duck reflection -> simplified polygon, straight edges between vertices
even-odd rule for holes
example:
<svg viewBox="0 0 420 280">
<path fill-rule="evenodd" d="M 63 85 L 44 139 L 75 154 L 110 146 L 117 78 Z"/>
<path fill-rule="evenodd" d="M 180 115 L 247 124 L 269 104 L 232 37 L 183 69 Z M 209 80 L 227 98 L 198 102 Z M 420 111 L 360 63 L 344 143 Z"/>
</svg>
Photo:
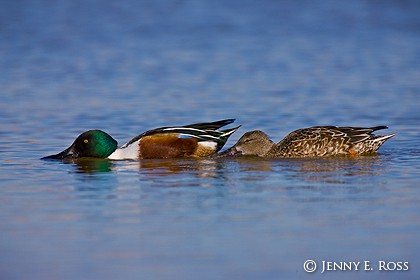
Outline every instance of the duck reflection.
<svg viewBox="0 0 420 280">
<path fill-rule="evenodd" d="M 135 161 L 130 160 L 126 161 L 114 161 L 106 159 L 90 158 L 80 158 L 78 159 L 69 159 L 63 162 L 65 163 L 74 165 L 77 173 L 82 173 L 91 174 L 103 172 L 109 172 L 117 170 L 133 170 L 140 171 L 142 174 L 157 175 L 163 176 L 170 175 L 187 171 L 192 172 L 198 171 L 196 174 L 201 177 L 207 177 L 216 176 L 217 171 L 223 169 L 225 163 L 221 161 L 202 159 L 147 159 Z"/>
<path fill-rule="evenodd" d="M 141 173 L 144 174 L 154 176 L 168 176 L 179 173 L 189 172 L 199 177 L 219 177 L 221 173 L 225 166 L 223 162 L 209 159 L 160 159 L 156 160 L 142 160 L 138 162 L 138 167 Z"/>
<path fill-rule="evenodd" d="M 112 168 L 114 165 L 112 161 L 106 159 L 94 158 L 89 158 L 85 157 L 87 158 L 70 159 L 66 160 L 65 163 L 72 164 L 76 167 L 76 173 L 94 174 L 95 173 L 108 172 L 112 171 Z"/>
<path fill-rule="evenodd" d="M 276 161 L 275 159 L 271 159 L 254 156 L 244 156 L 237 158 L 234 162 L 240 166 L 240 170 L 241 172 L 254 171 L 264 171 L 269 172 L 275 170 L 272 168 L 276 165 Z"/>
<path fill-rule="evenodd" d="M 336 158 L 318 159 L 296 160 L 287 160 L 289 175 L 294 178 L 298 178 L 308 182 L 321 183 L 348 184 L 354 182 L 355 179 L 362 177 L 375 176 L 382 171 L 381 167 L 383 164 L 381 157 L 376 155 L 366 156 L 355 158 Z"/>
<path fill-rule="evenodd" d="M 302 182 L 323 183 L 348 184 L 358 177 L 374 176 L 382 171 L 383 159 L 379 156 L 364 156 L 356 158 L 335 158 L 293 159 L 269 159 L 257 157 L 223 158 L 193 159 L 147 159 L 136 161 L 113 161 L 106 159 L 100 159 L 86 158 L 74 159 L 70 161 L 76 168 L 77 173 L 93 174 L 95 173 L 126 170 L 132 170 L 153 180 L 161 177 L 170 176 L 187 173 L 198 178 L 221 178 L 229 179 L 240 178 L 245 179 L 247 175 L 256 176 L 256 173 L 251 172 L 257 171 L 259 176 L 270 176 L 274 174 L 281 174 L 284 178 L 297 179 Z"/>
</svg>

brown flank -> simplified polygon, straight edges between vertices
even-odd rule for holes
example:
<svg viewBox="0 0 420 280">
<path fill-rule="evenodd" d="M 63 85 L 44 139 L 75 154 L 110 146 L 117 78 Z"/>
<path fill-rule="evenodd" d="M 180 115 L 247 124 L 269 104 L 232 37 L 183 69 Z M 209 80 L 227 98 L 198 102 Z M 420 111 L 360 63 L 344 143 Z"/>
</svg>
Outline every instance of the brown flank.
<svg viewBox="0 0 420 280">
<path fill-rule="evenodd" d="M 146 136 L 141 139 L 139 143 L 139 158 L 147 159 L 168 158 L 179 158 L 195 156 L 195 153 L 197 149 L 198 143 L 197 139 L 193 138 L 179 138 L 175 135 L 169 134 L 158 134 L 156 135 Z"/>
</svg>

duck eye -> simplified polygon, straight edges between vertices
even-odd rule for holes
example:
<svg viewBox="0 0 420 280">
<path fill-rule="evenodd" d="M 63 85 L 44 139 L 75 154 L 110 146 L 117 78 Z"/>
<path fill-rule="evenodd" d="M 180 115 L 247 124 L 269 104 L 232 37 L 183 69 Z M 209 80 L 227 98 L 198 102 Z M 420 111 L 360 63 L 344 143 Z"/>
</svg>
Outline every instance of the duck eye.
<svg viewBox="0 0 420 280">
<path fill-rule="evenodd" d="M 89 141 L 88 139 L 84 139 L 83 142 L 87 144 Z"/>
</svg>

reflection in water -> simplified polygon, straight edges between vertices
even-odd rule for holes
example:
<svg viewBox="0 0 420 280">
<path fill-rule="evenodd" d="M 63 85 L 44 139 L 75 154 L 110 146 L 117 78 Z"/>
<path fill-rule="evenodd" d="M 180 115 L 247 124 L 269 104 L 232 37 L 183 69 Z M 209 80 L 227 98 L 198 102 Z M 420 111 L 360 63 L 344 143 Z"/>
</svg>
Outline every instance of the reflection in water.
<svg viewBox="0 0 420 280">
<path fill-rule="evenodd" d="M 254 157 L 243 157 L 232 160 L 226 165 L 229 169 L 225 172 L 228 178 L 235 178 L 240 182 L 240 187 L 244 187 L 249 190 L 257 191 L 272 191 L 285 193 L 288 197 L 298 201 L 312 201 L 344 199 L 353 199 L 352 194 L 362 193 L 366 194 L 375 191 L 376 187 L 382 188 L 384 182 L 377 178 L 382 178 L 386 164 L 383 157 L 379 156 L 363 156 L 355 158 L 324 158 L 302 159 L 266 159 Z M 365 199 L 374 199 L 370 196 L 366 196 Z"/>
<path fill-rule="evenodd" d="M 345 184 L 350 177 L 362 177 L 378 175 L 382 161 L 380 156 L 364 156 L 355 158 L 325 158 L 303 159 L 268 159 L 256 157 L 225 158 L 213 159 L 147 159 L 136 161 L 112 161 L 104 159 L 83 158 L 66 161 L 66 163 L 70 163 L 75 165 L 77 173 L 93 174 L 95 173 L 126 170 L 137 171 L 142 175 L 155 177 L 189 173 L 197 177 L 209 177 L 218 178 L 226 176 L 225 172 L 236 172 L 235 166 L 243 173 L 255 171 L 260 171 L 269 173 L 273 171 L 288 174 L 290 177 L 311 182 L 330 183 Z"/>
<path fill-rule="evenodd" d="M 243 157 L 238 157 L 236 161 L 240 166 L 240 170 L 241 172 L 254 171 L 266 171 L 268 172 L 273 171 L 273 163 L 276 162 L 272 159 L 263 158 L 255 156 L 241 156 Z"/>
<path fill-rule="evenodd" d="M 375 157 L 341 158 L 318 159 L 298 160 L 286 160 L 279 162 L 282 166 L 286 181 L 291 182 L 284 189 L 288 196 L 299 202 L 339 201 L 348 200 L 366 200 L 373 201 L 381 198 L 377 194 L 383 192 L 383 188 L 384 182 L 379 178 L 383 178 L 384 169 L 383 160 L 379 155 Z"/>
<path fill-rule="evenodd" d="M 153 187 L 157 185 L 152 182 L 158 183 L 157 186 L 174 187 L 196 186 L 207 187 L 212 185 L 193 178 L 216 178 L 222 181 L 227 178 L 225 174 L 227 169 L 226 162 L 222 160 L 200 159 L 151 159 L 135 160 L 113 161 L 105 159 L 82 158 L 80 159 L 74 159 L 65 161 L 66 164 L 73 164 L 76 169 L 76 173 L 80 173 L 86 175 L 93 175 L 97 173 L 109 172 L 130 174 L 139 177 L 140 181 L 152 183 Z M 93 176 L 92 178 L 97 179 L 101 177 Z M 87 179 L 84 175 L 82 180 Z"/>
<path fill-rule="evenodd" d="M 351 158 L 338 158 L 318 159 L 300 160 L 302 161 L 293 162 L 293 171 L 295 172 L 294 177 L 300 177 L 307 181 L 312 182 L 344 184 L 349 183 L 352 177 L 364 177 L 377 175 L 380 170 L 377 169 L 381 162 L 380 157 L 374 156 L 365 157 Z"/>
<path fill-rule="evenodd" d="M 212 178 L 226 180 L 226 167 L 223 161 L 212 160 L 208 159 L 160 159 L 158 160 L 142 160 L 138 161 L 138 167 L 141 175 L 143 175 L 148 179 L 152 179 L 158 186 L 173 187 L 183 187 L 187 186 L 198 187 L 209 187 L 214 185 L 208 181 L 200 180 L 203 178 Z"/>
<path fill-rule="evenodd" d="M 112 169 L 113 165 L 112 161 L 106 159 L 92 158 L 81 158 L 77 159 L 70 159 L 65 161 L 65 163 L 67 163 L 74 164 L 77 173 L 82 173 L 91 174 L 103 172 L 110 172 Z"/>
<path fill-rule="evenodd" d="M 344 199 L 353 199 L 352 194 L 372 192 L 376 186 L 380 187 L 384 183 L 374 178 L 382 178 L 384 162 L 381 156 L 365 156 L 354 158 L 324 158 L 302 159 L 271 159 L 255 157 L 224 158 L 210 159 L 148 159 L 132 161 L 113 161 L 102 159 L 80 159 L 67 162 L 75 165 L 76 172 L 83 175 L 80 180 L 94 183 L 81 185 L 76 189 L 90 192 L 84 192 L 83 196 L 92 197 L 106 194 L 96 191 L 106 188 L 113 190 L 126 186 L 122 182 L 133 180 L 137 180 L 141 187 L 178 188 L 189 187 L 235 189 L 239 188 L 254 192 L 267 191 L 284 192 L 287 197 L 300 201 L 312 201 Z M 95 176 L 104 172 L 110 172 L 120 176 Z M 99 180 L 103 181 L 99 189 L 96 183 Z M 105 195 L 109 198 L 113 198 L 112 192 Z M 289 182 L 286 184 L 278 184 L 278 182 Z M 365 199 L 372 199 L 372 197 L 365 197 Z"/>
<path fill-rule="evenodd" d="M 152 160 L 142 160 L 138 161 L 138 167 L 143 174 L 154 175 L 170 175 L 174 173 L 179 173 L 183 171 L 198 170 L 205 168 L 206 165 L 202 165 L 202 160 L 189 160 L 167 159 L 159 159 L 155 160 L 151 159 Z"/>
</svg>

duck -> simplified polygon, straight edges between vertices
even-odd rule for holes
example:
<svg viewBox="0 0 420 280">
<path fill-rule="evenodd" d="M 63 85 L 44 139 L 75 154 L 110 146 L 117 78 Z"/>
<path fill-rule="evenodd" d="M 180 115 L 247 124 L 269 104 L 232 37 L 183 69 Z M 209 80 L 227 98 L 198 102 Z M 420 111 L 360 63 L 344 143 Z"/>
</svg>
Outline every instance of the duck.
<svg viewBox="0 0 420 280">
<path fill-rule="evenodd" d="M 376 135 L 372 133 L 376 131 L 389 128 L 387 126 L 361 127 L 313 126 L 315 127 L 304 128 L 293 131 L 277 144 L 272 141 L 266 133 L 260 130 L 256 130 L 247 132 L 239 139 L 235 145 L 221 153 L 217 156 L 254 156 L 270 158 L 298 158 L 321 157 L 346 156 L 353 156 L 374 154 L 385 141 L 395 136 L 395 134 L 383 135 Z"/>
<path fill-rule="evenodd" d="M 91 130 L 84 132 L 77 137 L 71 146 L 60 153 L 40 158 L 46 160 L 54 160 L 73 159 L 85 157 L 104 158 L 115 160 L 142 159 L 175 158 L 197 158 L 210 156 L 218 152 L 225 144 L 228 139 L 240 126 L 223 130 L 218 130 L 229 124 L 233 123 L 236 119 L 226 119 L 218 121 L 198 123 L 181 126 L 174 126 L 162 127 L 146 131 L 135 137 L 119 148 L 116 140 L 107 133 L 101 130 Z"/>
</svg>

